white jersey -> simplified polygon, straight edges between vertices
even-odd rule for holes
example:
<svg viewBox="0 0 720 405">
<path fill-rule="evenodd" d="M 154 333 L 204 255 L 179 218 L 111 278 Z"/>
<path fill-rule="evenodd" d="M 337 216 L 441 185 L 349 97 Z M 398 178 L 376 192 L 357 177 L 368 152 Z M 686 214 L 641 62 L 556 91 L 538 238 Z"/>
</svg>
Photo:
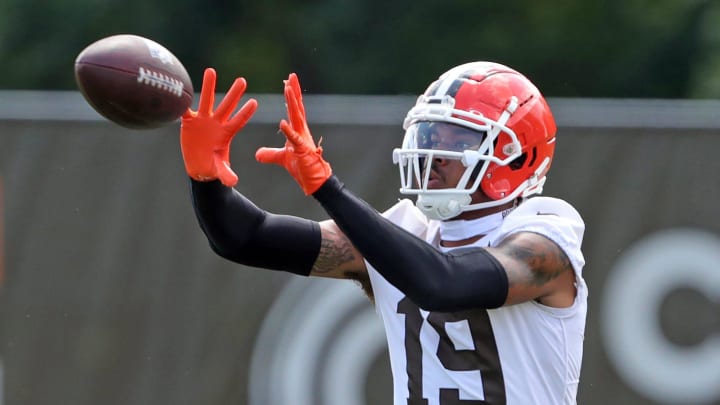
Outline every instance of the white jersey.
<svg viewBox="0 0 720 405">
<path fill-rule="evenodd" d="M 575 209 L 562 200 L 546 197 L 535 197 L 525 201 L 507 215 L 501 225 L 472 245 L 479 246 L 496 246 L 511 233 L 527 231 L 544 235 L 559 245 L 570 259 L 577 277 L 577 294 L 574 304 L 567 308 L 551 308 L 534 301 L 489 310 L 481 309 L 449 313 L 429 312 L 421 309 L 387 281 L 366 262 L 375 297 L 376 309 L 384 323 L 387 336 L 394 386 L 394 405 L 502 404 L 515 405 L 542 404 L 575 404 L 581 365 L 587 306 L 587 288 L 582 276 L 584 261 L 581 251 L 584 223 Z M 382 215 L 410 232 L 424 239 L 434 246 L 439 247 L 439 222 L 427 219 L 409 200 L 405 198 Z"/>
</svg>

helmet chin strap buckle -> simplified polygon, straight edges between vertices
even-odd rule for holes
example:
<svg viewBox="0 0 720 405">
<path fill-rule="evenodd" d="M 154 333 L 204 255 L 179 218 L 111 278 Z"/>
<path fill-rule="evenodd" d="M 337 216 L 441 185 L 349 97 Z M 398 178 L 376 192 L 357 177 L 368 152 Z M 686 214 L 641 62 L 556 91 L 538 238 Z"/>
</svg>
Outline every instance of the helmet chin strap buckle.
<svg viewBox="0 0 720 405">
<path fill-rule="evenodd" d="M 462 213 L 467 206 L 471 203 L 471 198 L 469 194 L 433 194 L 431 195 L 419 195 L 416 202 L 416 206 L 430 219 L 441 220 L 445 220 L 453 218 Z"/>
</svg>

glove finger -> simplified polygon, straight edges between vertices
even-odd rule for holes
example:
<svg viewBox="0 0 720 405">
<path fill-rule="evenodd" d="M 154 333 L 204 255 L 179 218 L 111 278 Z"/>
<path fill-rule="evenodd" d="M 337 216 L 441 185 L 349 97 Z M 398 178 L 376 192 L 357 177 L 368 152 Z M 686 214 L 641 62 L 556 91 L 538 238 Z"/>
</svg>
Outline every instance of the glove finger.
<svg viewBox="0 0 720 405">
<path fill-rule="evenodd" d="M 257 101 L 254 99 L 249 99 L 241 108 L 230 120 L 227 125 L 230 132 L 232 136 L 245 126 L 257 109 L 258 105 Z"/>
<path fill-rule="evenodd" d="M 232 113 L 247 88 L 247 84 L 245 78 L 236 78 L 231 87 L 216 109 L 214 114 L 220 122 L 225 121 Z"/>
<path fill-rule="evenodd" d="M 285 94 L 288 118 L 293 129 L 298 132 L 308 132 L 304 130 L 307 126 L 305 117 L 303 112 L 304 108 L 302 105 L 302 97 L 298 98 L 296 91 L 288 82 L 285 87 Z"/>
<path fill-rule="evenodd" d="M 232 187 L 236 185 L 238 180 L 237 176 L 230 167 L 228 162 L 220 156 L 216 154 L 214 157 L 214 162 L 217 176 L 220 180 L 222 184 L 228 187 Z"/>
<path fill-rule="evenodd" d="M 312 148 L 312 139 L 308 140 L 303 134 L 299 133 L 292 128 L 291 124 L 284 120 L 280 121 L 280 129 L 286 137 L 288 141 L 292 146 L 295 152 L 301 154 L 306 152 Z"/>
<path fill-rule="evenodd" d="M 304 119 L 306 118 L 304 106 L 302 98 L 302 92 L 298 76 L 294 73 L 290 73 L 288 80 L 289 84 L 296 98 L 299 102 L 300 111 Z"/>
<path fill-rule="evenodd" d="M 261 147 L 256 151 L 255 156 L 256 160 L 262 163 L 270 163 L 277 164 L 283 166 L 283 165 L 287 151 L 285 148 L 275 148 Z"/>
<path fill-rule="evenodd" d="M 211 114 L 214 103 L 216 79 L 216 71 L 212 68 L 206 68 L 204 72 L 202 87 L 198 107 L 198 115 L 207 116 Z"/>
</svg>

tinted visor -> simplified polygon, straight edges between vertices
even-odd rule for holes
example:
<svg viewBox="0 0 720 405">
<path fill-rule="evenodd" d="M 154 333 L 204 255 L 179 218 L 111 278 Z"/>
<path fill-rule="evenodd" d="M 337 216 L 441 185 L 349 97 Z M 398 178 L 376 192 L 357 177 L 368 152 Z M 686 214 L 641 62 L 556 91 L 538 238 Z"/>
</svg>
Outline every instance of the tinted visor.
<svg viewBox="0 0 720 405">
<path fill-rule="evenodd" d="M 423 121 L 415 123 L 407 130 L 411 132 L 415 144 L 418 149 L 423 149 L 442 150 L 456 152 L 461 152 L 465 150 L 478 150 L 482 144 L 485 137 L 485 132 L 480 132 L 467 128 L 453 124 L 442 122 Z"/>
</svg>

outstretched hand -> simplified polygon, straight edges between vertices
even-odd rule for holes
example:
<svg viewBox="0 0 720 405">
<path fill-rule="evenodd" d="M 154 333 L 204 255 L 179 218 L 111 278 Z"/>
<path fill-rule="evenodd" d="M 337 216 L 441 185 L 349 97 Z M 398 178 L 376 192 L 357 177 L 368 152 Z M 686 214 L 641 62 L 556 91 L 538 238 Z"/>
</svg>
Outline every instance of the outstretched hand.
<svg viewBox="0 0 720 405">
<path fill-rule="evenodd" d="M 306 195 L 310 195 L 317 191 L 332 174 L 331 166 L 322 158 L 322 147 L 316 146 L 309 129 L 307 123 L 300 84 L 296 74 L 292 73 L 284 83 L 284 92 L 289 120 L 282 119 L 280 123 L 280 129 L 286 137 L 286 142 L 283 148 L 271 148 L 263 147 L 257 150 L 256 159 L 262 163 L 273 163 L 284 167 L 298 183 Z"/>
<path fill-rule="evenodd" d="M 217 108 L 213 111 L 215 97 L 216 71 L 212 68 L 207 68 L 204 73 L 202 87 L 197 112 L 190 109 L 183 115 L 181 122 L 181 148 L 187 174 L 192 178 L 198 181 L 209 181 L 219 179 L 225 186 L 232 187 L 237 183 L 238 177 L 231 169 L 229 160 L 230 146 L 231 141 L 235 134 L 243 128 L 257 109 L 257 103 L 256 99 L 249 99 L 233 116 L 232 113 L 236 108 L 247 87 L 247 83 L 244 78 L 237 78 Z"/>
</svg>

